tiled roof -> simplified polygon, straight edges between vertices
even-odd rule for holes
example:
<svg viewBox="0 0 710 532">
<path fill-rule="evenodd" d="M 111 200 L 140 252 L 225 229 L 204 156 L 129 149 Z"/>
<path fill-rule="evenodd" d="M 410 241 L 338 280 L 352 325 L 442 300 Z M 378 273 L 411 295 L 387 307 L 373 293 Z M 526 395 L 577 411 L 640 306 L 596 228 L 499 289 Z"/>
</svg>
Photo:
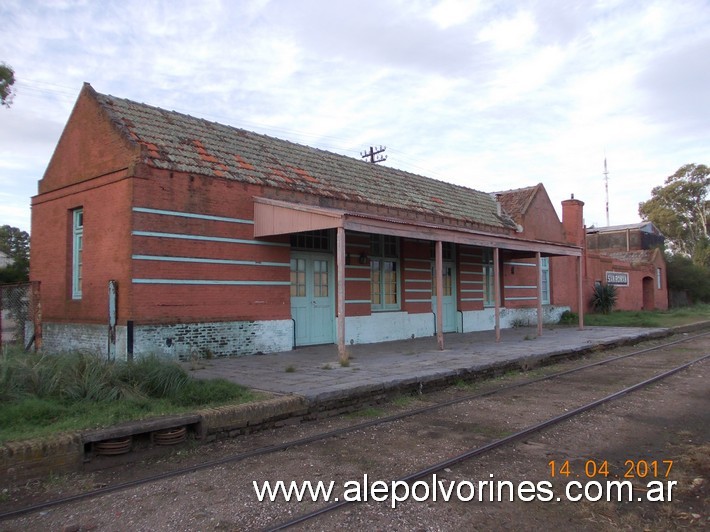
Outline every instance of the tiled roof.
<svg viewBox="0 0 710 532">
<path fill-rule="evenodd" d="M 494 193 L 499 199 L 504 211 L 513 218 L 516 222 L 521 223 L 523 216 L 526 212 L 538 190 L 543 185 L 539 184 L 538 185 L 517 189 L 502 191 Z"/>
<path fill-rule="evenodd" d="M 603 254 L 611 257 L 620 260 L 634 264 L 639 263 L 649 263 L 653 262 L 653 256 L 656 250 L 635 250 L 633 251 L 603 252 Z"/>
<path fill-rule="evenodd" d="M 394 207 L 418 213 L 431 214 L 498 228 L 511 229 L 510 221 L 498 216 L 495 199 L 487 193 L 290 142 L 116 97 L 97 93 L 87 84 L 85 88 L 95 97 L 119 131 L 142 146 L 143 162 L 156 168 L 226 178 L 248 183 L 297 191 L 313 195 L 365 204 Z"/>
</svg>

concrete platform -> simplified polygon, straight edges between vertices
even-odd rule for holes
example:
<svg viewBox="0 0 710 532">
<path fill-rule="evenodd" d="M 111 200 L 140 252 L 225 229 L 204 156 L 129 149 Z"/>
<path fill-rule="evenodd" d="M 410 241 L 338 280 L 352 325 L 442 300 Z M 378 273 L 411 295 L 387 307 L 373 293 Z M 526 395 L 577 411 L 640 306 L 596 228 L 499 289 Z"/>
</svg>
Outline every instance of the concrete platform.
<svg viewBox="0 0 710 532">
<path fill-rule="evenodd" d="M 605 346 L 610 347 L 670 334 L 670 330 L 657 328 L 589 327 L 581 332 L 573 327 L 559 327 L 544 330 L 542 337 L 537 337 L 535 328 L 503 329 L 501 342 L 496 344 L 494 331 L 445 335 L 445 351 L 438 351 L 435 336 L 399 341 L 349 346 L 350 365 L 344 368 L 338 363 L 337 345 L 306 347 L 283 353 L 205 360 L 185 364 L 191 369 L 190 374 L 198 378 L 223 378 L 256 389 L 281 394 L 295 394 L 304 397 L 310 404 L 327 403 L 348 398 L 416 386 L 427 387 L 439 381 L 443 384 L 462 377 L 472 378 L 473 374 L 525 365 L 534 365 L 543 360 L 571 355 Z"/>
</svg>

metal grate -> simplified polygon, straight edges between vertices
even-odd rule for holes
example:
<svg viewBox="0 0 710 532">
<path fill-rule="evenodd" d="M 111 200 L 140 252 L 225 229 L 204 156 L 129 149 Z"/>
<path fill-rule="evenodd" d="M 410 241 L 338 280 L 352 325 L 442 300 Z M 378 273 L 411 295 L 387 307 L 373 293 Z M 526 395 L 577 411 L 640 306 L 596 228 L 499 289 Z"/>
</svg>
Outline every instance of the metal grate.
<svg viewBox="0 0 710 532">
<path fill-rule="evenodd" d="M 0 285 L 0 342 L 1 346 L 16 345 L 28 348 L 34 342 L 35 346 L 39 347 L 37 339 L 41 336 L 39 294 L 39 282 L 34 282 Z"/>
</svg>

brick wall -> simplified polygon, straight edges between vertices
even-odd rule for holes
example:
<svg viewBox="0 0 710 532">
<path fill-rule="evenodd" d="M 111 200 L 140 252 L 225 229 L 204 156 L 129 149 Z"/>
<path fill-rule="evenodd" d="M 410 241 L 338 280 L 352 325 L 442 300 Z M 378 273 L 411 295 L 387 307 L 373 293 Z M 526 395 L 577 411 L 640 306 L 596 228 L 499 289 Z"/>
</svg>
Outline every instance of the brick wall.
<svg viewBox="0 0 710 532">
<path fill-rule="evenodd" d="M 211 356 L 238 356 L 291 350 L 293 346 L 293 322 L 288 320 L 225 322 L 153 325 L 136 325 L 134 333 L 134 356 L 154 354 L 187 361 L 192 355 Z"/>
<path fill-rule="evenodd" d="M 290 319 L 290 250 L 287 237 L 255 240 L 253 226 L 253 196 L 261 193 L 260 187 L 238 183 L 223 178 L 195 176 L 140 167 L 137 173 L 142 178 L 136 181 L 133 216 L 132 255 L 134 305 L 131 318 L 141 323 L 203 322 Z"/>
<path fill-rule="evenodd" d="M 101 325 L 97 324 L 53 322 L 44 321 L 42 326 L 43 334 L 43 350 L 52 353 L 77 350 L 89 351 L 106 356 L 108 351 L 108 324 Z M 126 326 L 118 326 L 116 330 L 116 359 L 126 360 Z"/>
<path fill-rule="evenodd" d="M 13 442 L 6 442 L 0 446 L 0 487 L 8 487 L 53 474 L 67 473 L 80 470 L 82 465 L 83 449 L 80 435 L 76 434 L 60 435 L 52 438 L 51 442 L 36 440 Z"/>
<path fill-rule="evenodd" d="M 131 184 L 123 172 L 118 172 L 35 197 L 32 203 L 32 214 L 31 279 L 42 283 L 42 308 L 44 320 L 60 322 L 106 323 L 108 318 L 108 280 L 117 280 L 119 286 L 118 315 L 127 316 L 131 305 L 130 260 L 130 218 Z M 83 240 L 83 274 L 81 299 L 72 299 L 72 209 L 82 208 L 84 217 Z"/>
<path fill-rule="evenodd" d="M 129 168 L 140 155 L 140 146 L 129 141 L 122 135 L 118 133 L 102 109 L 88 92 L 93 90 L 85 86 L 81 92 L 42 179 L 39 183 L 39 193 L 43 194 L 52 191 L 57 191 L 68 186 Z"/>
</svg>

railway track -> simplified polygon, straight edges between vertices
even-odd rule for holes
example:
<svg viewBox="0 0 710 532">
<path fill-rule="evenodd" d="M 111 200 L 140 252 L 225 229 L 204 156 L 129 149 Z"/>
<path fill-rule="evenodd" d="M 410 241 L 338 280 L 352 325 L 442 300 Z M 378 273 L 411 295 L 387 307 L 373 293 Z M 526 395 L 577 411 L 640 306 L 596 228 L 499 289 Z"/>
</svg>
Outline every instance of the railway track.
<svg viewBox="0 0 710 532">
<path fill-rule="evenodd" d="M 518 394 L 527 387 L 544 386 L 553 381 L 578 376 L 597 368 L 614 364 L 620 366 L 620 372 L 628 374 L 628 362 L 641 357 L 653 374 L 606 395 L 587 402 L 557 416 L 536 423 L 503 438 L 497 438 L 484 445 L 469 449 L 452 457 L 417 470 L 398 479 L 403 481 L 410 482 L 456 463 L 472 458 L 582 413 L 672 375 L 706 359 L 708 355 L 691 358 L 680 363 L 673 363 L 670 368 L 664 367 L 659 374 L 658 366 L 668 366 L 667 356 L 661 356 L 665 351 L 677 348 L 687 342 L 705 337 L 710 333 L 702 333 L 617 356 L 484 392 L 469 394 L 449 400 L 385 417 L 355 424 L 347 427 L 328 431 L 274 445 L 270 445 L 185 467 L 64 497 L 57 498 L 0 513 L 0 520 L 6 520 L 41 511 L 54 507 L 73 503 L 163 480 L 246 460 L 343 436 L 433 413 L 453 407 L 512 394 Z M 341 508 L 344 504 L 335 503 L 278 525 L 275 530 L 301 523 Z M 635 361 L 631 366 L 637 374 L 640 364 Z M 594 378 L 584 378 L 592 383 Z"/>
<path fill-rule="evenodd" d="M 397 478 L 384 482 L 388 485 L 405 482 L 410 483 L 441 471 L 519 440 L 598 407 L 609 402 L 646 387 L 686 369 L 695 364 L 710 358 L 710 353 L 642 381 L 599 399 L 583 405 L 559 415 L 528 427 L 503 438 L 495 440 L 485 445 L 473 448 L 457 455 Z M 352 504 L 352 501 L 344 500 L 339 500 L 311 512 L 306 513 L 266 529 L 270 532 L 284 530 L 308 522 Z"/>
</svg>

